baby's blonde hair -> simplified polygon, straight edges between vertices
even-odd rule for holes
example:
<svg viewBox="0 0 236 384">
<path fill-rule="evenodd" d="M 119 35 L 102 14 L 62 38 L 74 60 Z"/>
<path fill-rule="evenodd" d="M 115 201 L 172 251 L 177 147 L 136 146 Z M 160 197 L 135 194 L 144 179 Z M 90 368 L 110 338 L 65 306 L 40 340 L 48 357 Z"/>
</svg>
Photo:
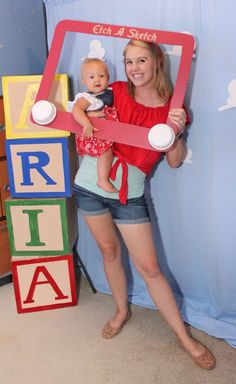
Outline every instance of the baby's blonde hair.
<svg viewBox="0 0 236 384">
<path fill-rule="evenodd" d="M 102 60 L 98 58 L 86 58 L 84 59 L 83 60 L 81 64 L 81 68 L 80 72 L 81 78 L 82 81 L 83 74 L 83 70 L 87 64 L 94 63 L 98 63 L 103 65 L 105 70 L 106 70 L 106 72 L 109 80 L 109 72 L 107 64 Z"/>
<path fill-rule="evenodd" d="M 129 46 L 134 46 L 144 48 L 148 50 L 151 54 L 153 58 L 155 65 L 155 69 L 153 74 L 154 82 L 157 91 L 159 96 L 165 101 L 172 95 L 173 90 L 170 82 L 167 75 L 166 71 L 165 60 L 164 55 L 162 50 L 158 44 L 153 42 L 147 42 L 140 40 L 130 40 L 123 51 L 124 61 L 125 63 L 126 53 Z M 135 87 L 132 82 L 128 78 L 128 91 L 133 98 L 135 94 Z"/>
</svg>

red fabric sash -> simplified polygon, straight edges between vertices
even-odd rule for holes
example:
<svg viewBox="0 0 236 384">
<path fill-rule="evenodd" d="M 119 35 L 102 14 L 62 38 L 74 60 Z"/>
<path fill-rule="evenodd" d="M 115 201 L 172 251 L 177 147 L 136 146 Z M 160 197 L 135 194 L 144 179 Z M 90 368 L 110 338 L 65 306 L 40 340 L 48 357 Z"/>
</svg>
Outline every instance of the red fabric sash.
<svg viewBox="0 0 236 384">
<path fill-rule="evenodd" d="M 114 181 L 116 179 L 116 175 L 118 167 L 121 163 L 122 169 L 122 182 L 121 187 L 119 193 L 119 197 L 120 201 L 122 204 L 126 204 L 128 192 L 128 180 L 127 182 L 128 176 L 128 167 L 126 161 L 122 159 L 118 158 L 112 167 L 110 173 L 109 177 Z"/>
</svg>

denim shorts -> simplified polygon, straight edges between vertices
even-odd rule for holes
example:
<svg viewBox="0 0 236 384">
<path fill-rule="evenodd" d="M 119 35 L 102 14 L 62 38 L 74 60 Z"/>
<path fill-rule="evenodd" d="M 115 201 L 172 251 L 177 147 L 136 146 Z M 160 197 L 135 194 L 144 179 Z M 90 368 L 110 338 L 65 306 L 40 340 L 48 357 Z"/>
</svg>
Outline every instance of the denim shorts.
<svg viewBox="0 0 236 384">
<path fill-rule="evenodd" d="M 74 195 L 79 212 L 83 215 L 92 216 L 96 216 L 104 214 L 110 212 L 115 223 L 129 224 L 150 222 L 150 218 L 145 196 L 143 194 L 141 197 L 128 199 L 126 205 L 121 204 L 119 200 L 117 199 L 108 198 L 101 196 L 79 186 L 74 184 L 73 189 Z"/>
</svg>

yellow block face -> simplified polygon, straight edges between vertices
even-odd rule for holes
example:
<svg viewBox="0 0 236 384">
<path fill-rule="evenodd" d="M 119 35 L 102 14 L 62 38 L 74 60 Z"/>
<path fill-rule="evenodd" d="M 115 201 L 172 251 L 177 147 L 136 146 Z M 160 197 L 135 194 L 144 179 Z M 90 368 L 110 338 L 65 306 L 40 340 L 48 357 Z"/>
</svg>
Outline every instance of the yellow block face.
<svg viewBox="0 0 236 384">
<path fill-rule="evenodd" d="M 42 77 L 41 75 L 28 75 L 26 76 L 7 76 L 3 77 L 3 91 L 5 115 L 6 135 L 7 139 L 11 138 L 56 137 L 65 137 L 70 135 L 70 132 L 48 128 L 31 122 L 30 118 L 31 110 L 35 100 Z M 65 110 L 68 99 L 68 76 L 64 74 L 56 74 L 48 100 L 54 104 L 58 110 Z"/>
</svg>

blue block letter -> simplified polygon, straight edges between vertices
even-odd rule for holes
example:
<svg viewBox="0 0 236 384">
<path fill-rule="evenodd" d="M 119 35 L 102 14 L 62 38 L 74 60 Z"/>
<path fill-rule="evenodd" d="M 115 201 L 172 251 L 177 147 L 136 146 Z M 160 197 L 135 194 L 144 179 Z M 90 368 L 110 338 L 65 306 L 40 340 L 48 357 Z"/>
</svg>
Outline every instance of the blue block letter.
<svg viewBox="0 0 236 384">
<path fill-rule="evenodd" d="M 58 184 L 43 170 L 43 166 L 44 167 L 49 163 L 50 159 L 47 153 L 40 151 L 36 152 L 17 152 L 17 156 L 21 156 L 22 162 L 23 183 L 22 181 L 20 185 L 31 185 L 35 184 L 31 181 L 30 174 L 30 170 L 35 168 L 46 181 L 47 186 L 48 185 L 53 185 Z M 36 158 L 39 160 L 36 162 L 31 159 L 31 163 L 30 161 L 30 157 Z"/>
</svg>

